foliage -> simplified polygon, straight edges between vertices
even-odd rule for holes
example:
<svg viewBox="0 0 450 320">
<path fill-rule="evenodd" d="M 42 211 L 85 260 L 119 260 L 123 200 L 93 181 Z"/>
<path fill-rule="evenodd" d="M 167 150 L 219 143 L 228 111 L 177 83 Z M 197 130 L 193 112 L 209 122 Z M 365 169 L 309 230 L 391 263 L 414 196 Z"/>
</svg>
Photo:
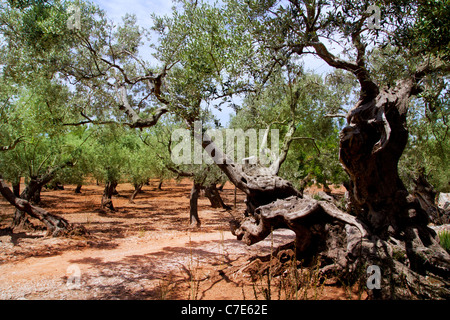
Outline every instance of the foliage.
<svg viewBox="0 0 450 320">
<path fill-rule="evenodd" d="M 425 58 L 448 60 L 448 1 L 306 1 L 243 1 L 230 0 L 215 4 L 199 1 L 176 1 L 171 16 L 153 16 L 153 32 L 157 37 L 152 47 L 153 59 L 139 55 L 143 39 L 151 33 L 138 25 L 136 17 L 128 14 L 115 26 L 97 6 L 88 1 L 9 1 L 0 3 L 1 63 L 0 97 L 2 121 L 0 143 L 7 145 L 22 135 L 25 142 L 15 152 L 2 155 L 3 174 L 15 179 L 19 176 L 34 174 L 37 167 L 42 170 L 70 155 L 78 159 L 76 167 L 66 173 L 65 180 L 78 183 L 89 173 L 102 180 L 114 179 L 139 183 L 151 177 L 171 177 L 177 174 L 166 168 L 169 164 L 167 147 L 170 131 L 200 119 L 207 125 L 218 124 L 209 110 L 227 105 L 237 110 L 231 127 L 265 129 L 268 125 L 279 130 L 282 143 L 291 121 L 295 122 L 295 139 L 279 174 L 295 183 L 312 176 L 320 183 L 341 182 L 346 179 L 338 160 L 338 133 L 344 124 L 342 119 L 327 116 L 347 114 L 357 95 L 354 75 L 341 69 L 322 76 L 305 73 L 301 59 L 317 41 L 335 41 L 342 50 L 342 58 L 355 59 L 358 53 L 354 46 L 360 40 L 366 53 L 365 67 L 380 86 L 390 86 L 418 68 Z M 400 167 L 406 180 L 422 166 L 440 192 L 448 190 L 448 79 L 443 72 L 430 75 L 408 118 L 411 137 Z M 372 3 L 381 7 L 380 29 L 361 28 L 369 17 L 367 9 Z M 136 131 L 136 118 L 150 119 L 161 106 L 178 118 L 162 118 Z M 72 3 L 80 8 L 82 29 L 67 29 L 68 8 Z M 203 172 L 217 169 L 185 166 L 176 170 L 192 173 L 201 181 Z M 232 97 L 238 97 L 243 103 L 238 107 Z M 136 114 L 126 108 L 127 102 Z M 218 170 L 212 177 L 221 176 Z"/>
<path fill-rule="evenodd" d="M 448 79 L 436 77 L 431 78 L 426 90 L 421 94 L 421 99 L 416 99 L 412 105 L 408 117 L 408 124 L 410 135 L 409 141 L 401 160 L 400 166 L 400 172 L 407 184 L 423 169 L 430 183 L 435 187 L 438 192 L 450 192 L 450 160 L 449 156 L 450 152 L 450 141 L 449 118 L 450 116 Z"/>
<path fill-rule="evenodd" d="M 450 232 L 446 230 L 445 231 L 439 232 L 440 245 L 448 252 L 450 253 Z"/>
<path fill-rule="evenodd" d="M 278 73 L 274 72 L 266 84 L 266 88 L 260 93 L 248 97 L 245 101 L 243 106 L 231 120 L 230 125 L 235 128 L 247 129 L 252 128 L 265 129 L 270 123 L 272 129 L 279 129 L 279 145 L 283 144 L 290 121 L 294 121 L 295 132 L 292 144 L 286 160 L 281 169 L 280 176 L 292 181 L 297 187 L 304 188 L 306 183 L 314 179 L 319 183 L 341 183 L 346 179 L 338 160 L 338 133 L 340 121 L 327 116 L 328 113 L 343 112 L 335 106 L 344 107 L 344 103 L 350 94 L 352 86 L 345 88 L 346 82 L 339 83 L 336 79 L 340 77 L 341 73 L 332 74 L 324 81 L 320 76 L 304 72 L 302 69 L 288 71 L 283 67 Z M 343 93 L 339 97 L 334 93 L 339 90 Z"/>
<path fill-rule="evenodd" d="M 44 173 L 49 169 L 67 161 L 74 161 L 81 153 L 79 146 L 81 142 L 73 139 L 75 132 L 71 132 L 68 128 L 62 128 L 59 123 L 66 115 L 64 109 L 69 93 L 66 87 L 41 77 L 39 86 L 29 85 L 20 89 L 15 88 L 4 83 L 3 89 L 10 94 L 4 97 L 2 109 L 2 120 L 1 124 L 2 129 L 1 144 L 5 144 L 21 136 L 21 141 L 14 150 L 1 154 L 0 171 L 7 180 L 17 183 L 20 177 L 25 177 L 27 181 L 30 177 L 36 177 Z"/>
<path fill-rule="evenodd" d="M 165 120 L 160 122 L 154 127 L 148 129 L 148 133 L 144 136 L 143 140 L 146 145 L 151 148 L 153 152 L 148 157 L 154 157 L 154 169 L 160 179 L 165 179 L 172 178 L 179 180 L 186 178 L 191 178 L 194 182 L 203 186 L 226 182 L 226 177 L 217 166 L 211 164 L 204 161 L 200 164 L 196 164 L 194 160 L 194 152 L 191 152 L 191 159 L 190 163 L 180 164 L 175 164 L 172 160 L 172 151 L 177 142 L 172 140 L 174 130 L 181 129 L 185 129 L 185 126 L 173 117 L 169 117 Z M 191 150 L 194 150 L 194 140 L 191 135 Z M 206 154 L 202 149 L 205 157 L 209 157 Z"/>
</svg>

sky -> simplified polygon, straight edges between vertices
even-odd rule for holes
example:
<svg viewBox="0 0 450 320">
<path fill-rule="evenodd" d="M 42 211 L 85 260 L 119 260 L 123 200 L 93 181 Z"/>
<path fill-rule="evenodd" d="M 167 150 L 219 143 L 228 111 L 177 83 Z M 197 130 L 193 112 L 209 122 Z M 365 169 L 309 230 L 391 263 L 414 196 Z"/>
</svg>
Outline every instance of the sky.
<svg viewBox="0 0 450 320">
<path fill-rule="evenodd" d="M 170 14 L 172 5 L 172 2 L 168 0 L 93 0 L 99 7 L 105 10 L 110 18 L 117 22 L 121 21 L 122 16 L 127 13 L 132 13 L 136 15 L 138 20 L 138 24 L 144 27 L 149 27 L 151 24 L 151 20 L 150 15 L 153 13 L 160 15 Z"/>
<path fill-rule="evenodd" d="M 138 25 L 145 28 L 149 28 L 152 24 L 151 15 L 153 13 L 160 15 L 171 15 L 172 5 L 173 5 L 171 0 L 91 0 L 95 3 L 102 9 L 106 11 L 108 18 L 118 23 L 122 22 L 122 18 L 126 13 L 135 14 L 136 16 Z M 326 73 L 330 71 L 330 67 L 321 59 L 315 58 L 311 55 L 307 55 L 309 56 L 304 60 L 306 69 L 308 69 L 317 73 Z M 216 117 L 220 120 L 221 124 L 225 126 L 229 119 L 230 114 L 234 114 L 234 110 L 228 107 L 223 107 L 221 112 L 213 108 L 212 111 Z M 145 56 L 152 54 L 145 47 L 140 50 L 144 59 L 149 60 L 151 59 Z M 237 97 L 233 102 L 237 104 L 240 102 Z"/>
</svg>

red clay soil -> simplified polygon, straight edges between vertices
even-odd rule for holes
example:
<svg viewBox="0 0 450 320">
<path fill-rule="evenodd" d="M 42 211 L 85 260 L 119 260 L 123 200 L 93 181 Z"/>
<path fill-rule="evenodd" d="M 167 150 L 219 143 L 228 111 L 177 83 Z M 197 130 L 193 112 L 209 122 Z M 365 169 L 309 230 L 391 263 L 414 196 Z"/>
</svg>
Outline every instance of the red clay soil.
<svg viewBox="0 0 450 320">
<path fill-rule="evenodd" d="M 4 200 L 0 199 L 0 299 L 265 299 L 267 281 L 263 276 L 255 279 L 249 275 L 249 258 L 256 255 L 270 254 L 271 250 L 294 239 L 290 230 L 276 230 L 271 238 L 249 247 L 236 239 L 229 230 L 229 220 L 244 211 L 244 194 L 237 192 L 237 208 L 230 211 L 210 208 L 208 199 L 201 197 L 199 201 L 199 215 L 202 221 L 201 228 L 192 229 L 188 227 L 189 217 L 189 196 L 191 185 L 189 181 L 164 183 L 162 192 L 155 187 L 159 183 L 155 180 L 138 195 L 132 204 L 128 200 L 134 188 L 129 184 L 120 184 L 117 188 L 119 195 L 112 198 L 117 212 L 100 210 L 102 187 L 94 184 L 83 186 L 81 194 L 75 194 L 75 185 L 66 185 L 64 190 L 43 190 L 41 206 L 50 212 L 66 218 L 69 222 L 84 226 L 90 235 L 54 238 L 45 236 L 45 230 L 16 230 L 12 234 L 7 228 L 11 223 L 14 209 Z M 353 288 L 338 285 L 331 279 L 320 285 L 302 283 L 303 287 L 296 295 L 289 294 L 279 280 L 274 279 L 271 298 L 342 299 L 365 298 L 365 293 Z M 222 194 L 225 203 L 234 206 L 234 186 L 227 184 Z M 32 223 L 39 225 L 37 220 Z"/>
</svg>

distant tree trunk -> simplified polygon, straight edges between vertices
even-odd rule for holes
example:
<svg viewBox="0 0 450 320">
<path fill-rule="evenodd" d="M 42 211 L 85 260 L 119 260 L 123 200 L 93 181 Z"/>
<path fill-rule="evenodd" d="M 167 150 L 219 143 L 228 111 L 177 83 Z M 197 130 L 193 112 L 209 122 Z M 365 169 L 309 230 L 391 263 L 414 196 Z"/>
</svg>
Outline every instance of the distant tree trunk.
<svg viewBox="0 0 450 320">
<path fill-rule="evenodd" d="M 198 200 L 201 188 L 201 185 L 194 182 L 191 190 L 190 197 L 190 226 L 193 227 L 200 227 L 201 223 L 198 214 Z"/>
<path fill-rule="evenodd" d="M 205 187 L 205 195 L 209 200 L 213 208 L 223 208 L 228 210 L 232 208 L 231 207 L 225 204 L 222 199 L 218 190 L 215 183 L 213 183 Z"/>
<path fill-rule="evenodd" d="M 427 213 L 422 207 L 418 198 L 409 194 L 398 173 L 398 162 L 407 144 L 408 134 L 406 119 L 410 97 L 419 92 L 417 84 L 424 69 L 419 68 L 414 77 L 398 82 L 397 87 L 382 89 L 372 86 L 372 90 L 364 91 L 359 101 L 347 116 L 348 126 L 343 129 L 340 136 L 340 160 L 350 178 L 349 195 L 351 210 L 366 227 L 372 236 L 376 236 L 391 250 L 400 250 L 389 243 L 402 243 L 407 267 L 402 264 L 396 265 L 393 261 L 393 257 L 379 253 L 376 258 L 380 266 L 393 276 L 392 281 L 399 281 L 403 274 L 428 273 L 438 276 L 442 274 L 450 275 L 450 257 L 439 245 L 434 231 L 428 227 L 429 217 Z M 391 284 L 385 282 L 382 291 L 374 291 L 375 296 L 381 298 L 395 298 L 399 293 Z M 444 295 L 448 295 L 450 291 L 446 290 Z M 414 294 L 420 294 L 417 290 Z"/>
<path fill-rule="evenodd" d="M 39 204 L 41 201 L 41 193 L 43 186 L 38 186 L 35 191 L 30 200 L 31 200 L 31 202 L 35 204 Z"/>
<path fill-rule="evenodd" d="M 82 185 L 83 184 L 77 184 L 76 189 L 75 187 L 75 192 L 76 194 L 80 194 L 81 193 Z"/>
<path fill-rule="evenodd" d="M 142 190 L 143 184 L 144 183 L 137 183 L 139 184 L 134 184 L 134 190 L 131 196 L 130 197 L 129 203 L 133 203 L 135 198 L 140 191 Z"/>
<path fill-rule="evenodd" d="M 160 180 L 158 184 L 158 185 L 157 189 L 159 190 L 163 190 L 162 189 L 163 180 Z"/>
<path fill-rule="evenodd" d="M 107 208 L 112 211 L 113 211 L 117 210 L 115 209 L 112 201 L 112 197 L 118 183 L 114 181 L 107 181 L 105 184 L 104 193 L 103 191 L 101 206 L 102 209 Z"/>
<path fill-rule="evenodd" d="M 323 184 L 323 190 L 326 194 L 331 195 L 332 190 L 331 189 L 326 181 Z"/>
</svg>

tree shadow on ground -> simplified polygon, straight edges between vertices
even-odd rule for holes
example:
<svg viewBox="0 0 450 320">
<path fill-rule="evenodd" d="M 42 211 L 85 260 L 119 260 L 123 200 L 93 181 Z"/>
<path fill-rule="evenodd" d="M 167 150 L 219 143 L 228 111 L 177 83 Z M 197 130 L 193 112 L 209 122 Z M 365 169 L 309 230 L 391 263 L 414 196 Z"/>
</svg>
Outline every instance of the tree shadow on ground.
<svg viewBox="0 0 450 320">
<path fill-rule="evenodd" d="M 203 241 L 192 243 L 188 246 L 171 246 L 163 247 L 160 251 L 139 255 L 127 256 L 117 261 L 105 261 L 101 258 L 90 257 L 70 260 L 71 263 L 85 265 L 81 269 L 89 270 L 83 276 L 83 288 L 96 293 L 93 299 L 119 299 L 123 300 L 130 299 L 187 299 L 194 284 L 207 280 L 212 276 L 207 273 L 212 273 L 217 266 L 231 266 L 237 258 L 233 258 L 225 249 L 220 253 L 217 249 L 221 244 L 221 240 L 215 241 Z M 197 298 L 204 297 L 204 292 L 197 292 Z M 219 282 L 213 282 L 210 287 Z M 228 245 L 232 245 L 227 239 Z"/>
</svg>

